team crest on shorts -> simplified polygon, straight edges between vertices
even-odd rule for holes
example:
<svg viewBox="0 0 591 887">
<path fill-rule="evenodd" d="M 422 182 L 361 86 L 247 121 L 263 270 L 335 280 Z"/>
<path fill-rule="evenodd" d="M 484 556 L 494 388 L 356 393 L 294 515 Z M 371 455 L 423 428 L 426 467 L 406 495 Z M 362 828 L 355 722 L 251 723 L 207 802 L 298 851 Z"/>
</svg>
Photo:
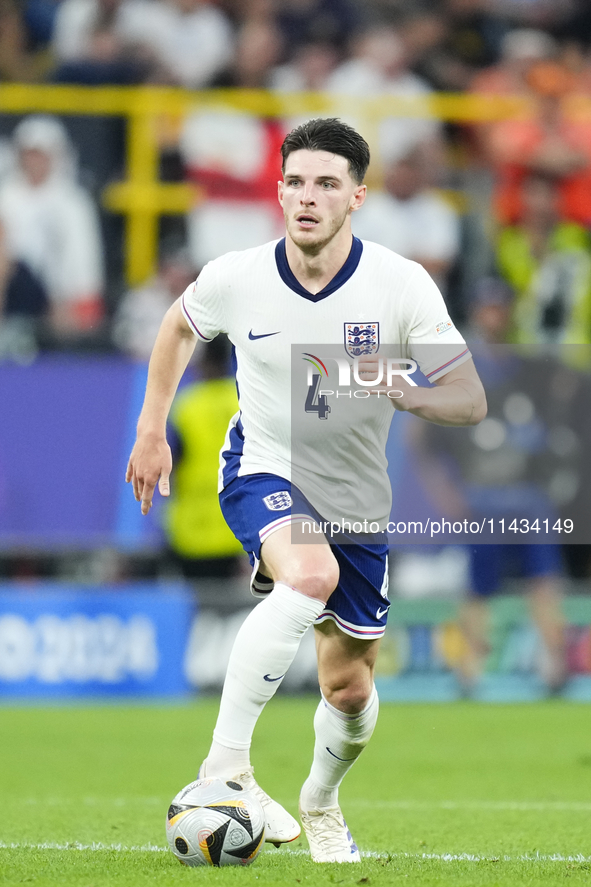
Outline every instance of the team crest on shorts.
<svg viewBox="0 0 591 887">
<path fill-rule="evenodd" d="M 263 498 L 263 501 L 268 509 L 272 511 L 280 511 L 288 509 L 292 506 L 292 497 L 288 491 L 281 491 L 269 495 Z"/>
<path fill-rule="evenodd" d="M 347 354 L 352 357 L 375 354 L 379 349 L 379 322 L 373 323 L 344 323 L 344 344 Z"/>
</svg>

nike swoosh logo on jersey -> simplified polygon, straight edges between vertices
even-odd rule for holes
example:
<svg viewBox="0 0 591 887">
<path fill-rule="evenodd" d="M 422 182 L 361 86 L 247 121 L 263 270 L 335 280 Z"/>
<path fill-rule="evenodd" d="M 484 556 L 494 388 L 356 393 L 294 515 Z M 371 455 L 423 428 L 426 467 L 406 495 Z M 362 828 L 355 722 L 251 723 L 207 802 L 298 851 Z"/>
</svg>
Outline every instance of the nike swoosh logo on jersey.
<svg viewBox="0 0 591 887">
<path fill-rule="evenodd" d="M 264 680 L 268 682 L 275 682 L 280 680 L 286 675 L 284 674 L 277 677 L 272 677 L 268 674 L 264 676 Z"/>
<path fill-rule="evenodd" d="M 380 619 L 388 612 L 389 608 L 390 607 L 386 607 L 385 609 L 378 608 L 376 612 L 376 619 Z"/>
<path fill-rule="evenodd" d="M 338 756 L 333 752 L 331 751 L 329 747 L 326 747 L 326 749 L 329 753 L 330 755 L 334 757 L 338 760 L 342 762 L 350 762 L 356 760 L 356 758 L 346 759 L 344 759 Z"/>
<path fill-rule="evenodd" d="M 281 331 L 255 335 L 251 329 L 247 337 L 251 340 L 255 340 L 280 334 Z"/>
</svg>

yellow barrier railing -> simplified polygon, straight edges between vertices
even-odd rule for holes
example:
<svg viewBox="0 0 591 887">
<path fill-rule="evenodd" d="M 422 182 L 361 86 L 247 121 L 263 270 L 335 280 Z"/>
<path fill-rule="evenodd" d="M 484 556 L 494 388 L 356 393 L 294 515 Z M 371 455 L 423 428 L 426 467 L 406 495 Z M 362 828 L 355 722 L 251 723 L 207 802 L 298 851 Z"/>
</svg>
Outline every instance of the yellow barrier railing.
<svg viewBox="0 0 591 887">
<path fill-rule="evenodd" d="M 126 216 L 125 267 L 127 282 L 132 285 L 140 283 L 153 274 L 157 264 L 158 222 L 160 215 L 185 213 L 197 200 L 197 191 L 189 184 L 161 182 L 158 176 L 159 147 L 157 122 L 164 116 L 180 119 L 197 109 L 226 107 L 261 116 L 294 118 L 341 111 L 346 101 L 347 114 L 360 117 L 372 128 L 387 116 L 412 117 L 436 117 L 448 121 L 480 123 L 530 114 L 532 105 L 521 98 L 438 94 L 416 100 L 390 96 L 368 99 L 338 97 L 315 93 L 280 94 L 254 90 L 218 90 L 195 92 L 163 87 L 93 87 L 50 85 L 4 84 L 0 87 L 0 113 L 37 113 L 123 116 L 128 120 L 126 180 L 108 185 L 102 195 L 105 208 Z M 580 111 L 589 114 L 589 100 L 583 97 Z"/>
</svg>

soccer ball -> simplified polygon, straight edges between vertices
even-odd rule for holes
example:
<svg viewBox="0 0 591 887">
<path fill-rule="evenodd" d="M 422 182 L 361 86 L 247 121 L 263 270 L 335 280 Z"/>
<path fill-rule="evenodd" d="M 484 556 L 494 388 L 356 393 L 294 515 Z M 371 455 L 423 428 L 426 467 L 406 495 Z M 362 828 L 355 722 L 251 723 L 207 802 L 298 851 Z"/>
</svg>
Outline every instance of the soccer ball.
<svg viewBox="0 0 591 887">
<path fill-rule="evenodd" d="M 217 778 L 205 778 L 193 782 L 181 790 L 174 798 L 167 813 L 166 828 L 167 839 L 173 853 L 182 864 L 190 866 L 201 866 L 250 865 L 259 854 L 264 840 L 265 816 L 261 805 L 257 798 L 238 783 Z"/>
</svg>

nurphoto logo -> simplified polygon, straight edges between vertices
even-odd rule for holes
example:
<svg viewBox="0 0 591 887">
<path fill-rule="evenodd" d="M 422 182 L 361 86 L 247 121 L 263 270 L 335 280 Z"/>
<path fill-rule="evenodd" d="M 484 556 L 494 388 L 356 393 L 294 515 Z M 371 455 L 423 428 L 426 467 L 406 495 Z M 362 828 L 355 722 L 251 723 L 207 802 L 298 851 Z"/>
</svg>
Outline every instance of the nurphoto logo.
<svg viewBox="0 0 591 887">
<path fill-rule="evenodd" d="M 308 362 L 307 375 L 307 383 L 311 398 L 315 405 L 320 401 L 324 406 L 324 415 L 319 417 L 324 419 L 330 410 L 326 398 L 330 396 L 364 398 L 373 396 L 371 390 L 385 383 L 387 391 L 376 391 L 374 397 L 383 394 L 392 399 L 403 397 L 403 391 L 394 387 L 394 379 L 403 377 L 408 385 L 418 387 L 411 375 L 417 370 L 417 363 L 414 359 L 397 357 L 369 358 L 365 356 L 348 359 L 337 357 L 328 358 L 326 363 L 314 354 L 303 352 L 303 359 Z M 335 364 L 338 375 L 337 387 L 331 389 L 320 387 L 323 378 L 329 379 L 329 371 L 327 364 L 330 360 Z M 353 383 L 359 387 L 353 388 Z"/>
</svg>

